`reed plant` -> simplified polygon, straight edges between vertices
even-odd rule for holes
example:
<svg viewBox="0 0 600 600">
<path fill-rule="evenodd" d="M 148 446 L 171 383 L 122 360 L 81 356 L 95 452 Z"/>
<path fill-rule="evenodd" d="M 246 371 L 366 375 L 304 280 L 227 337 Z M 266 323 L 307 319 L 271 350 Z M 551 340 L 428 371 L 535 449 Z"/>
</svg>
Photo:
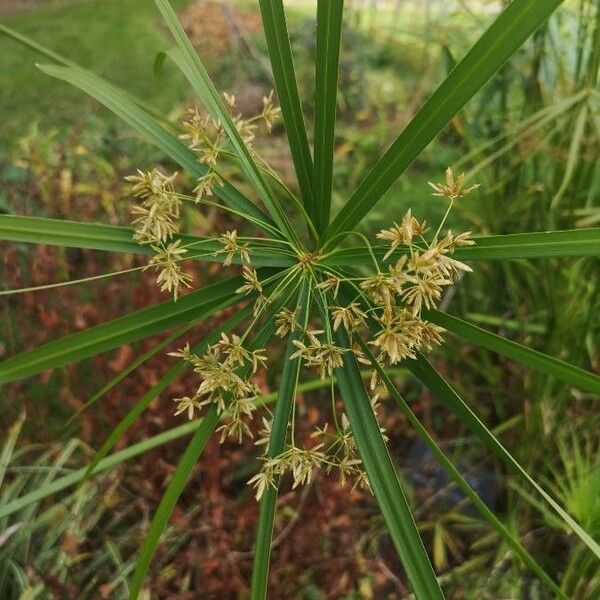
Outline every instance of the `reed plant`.
<svg viewBox="0 0 600 600">
<path fill-rule="evenodd" d="M 70 486 L 162 442 L 186 434 L 192 436 L 156 511 L 128 585 L 131 599 L 140 595 L 155 550 L 189 476 L 211 436 L 239 439 L 252 434 L 252 418 L 259 410 L 264 420 L 257 442 L 263 447 L 261 470 L 250 480 L 261 506 L 254 547 L 251 598 L 265 598 L 278 489 L 290 479 L 294 487 L 308 483 L 317 468 L 372 491 L 415 597 L 429 600 L 443 597 L 442 585 L 431 564 L 388 450 L 376 413 L 383 388 L 461 490 L 509 548 L 557 598 L 566 593 L 529 552 L 518 534 L 490 510 L 431 436 L 393 382 L 389 369 L 399 364 L 421 381 L 463 425 L 503 462 L 536 501 L 531 504 L 552 514 L 598 559 L 600 546 L 542 482 L 530 474 L 425 356 L 442 341 L 446 331 L 592 397 L 600 392 L 600 378 L 591 372 L 505 338 L 437 308 L 445 288 L 477 276 L 481 263 L 555 257 L 572 260 L 600 254 L 600 229 L 538 231 L 475 236 L 445 230 L 447 214 L 477 192 L 477 185 L 449 169 L 431 184 L 434 202 L 443 202 L 446 217 L 429 226 L 409 209 L 370 240 L 355 230 L 392 185 L 451 120 L 557 8 L 561 0 L 513 0 L 457 64 L 365 177 L 336 215 L 330 213 L 343 1 L 318 0 L 317 13 L 313 135 L 311 145 L 298 93 L 283 4 L 280 0 L 259 1 L 277 97 L 265 96 L 262 112 L 251 118 L 238 114 L 234 96 L 218 92 L 167 0 L 155 1 L 176 45 L 157 56 L 157 70 L 166 59 L 174 62 L 189 82 L 203 108 L 193 108 L 180 128 L 139 100 L 83 68 L 3 27 L 2 31 L 46 56 L 53 64 L 39 65 L 44 73 L 78 87 L 125 120 L 187 172 L 196 185 L 192 194 L 181 193 L 178 175 L 156 168 L 130 177 L 135 203 L 131 228 L 9 215 L 0 217 L 0 239 L 149 255 L 148 268 L 157 271 L 157 284 L 174 299 L 129 314 L 12 357 L 0 364 L 0 381 L 6 383 L 70 364 L 171 328 L 170 342 L 182 338 L 193 326 L 232 306 L 240 308 L 193 349 L 182 341 L 173 366 L 125 415 L 84 471 L 60 484 Z M 154 399 L 188 368 L 199 376 L 194 394 L 175 399 L 175 411 L 191 421 L 127 451 L 110 454 L 123 435 Z M 314 444 L 303 448 L 294 436 L 300 414 L 295 408 L 303 368 L 315 371 L 331 388 L 329 419 L 314 431 Z M 292 191 L 262 159 L 253 144 L 259 125 L 268 130 L 281 113 L 298 185 Z M 243 232 L 232 229 L 207 237 L 181 233 L 181 212 L 215 206 L 245 223 Z M 269 368 L 268 357 L 278 335 L 287 339 L 273 411 L 267 409 L 254 379 L 257 372 Z M 222 263 L 224 269 L 240 267 L 242 273 L 182 294 L 195 283 L 181 265 L 184 259 Z M 0 507 L 2 519 L 58 489 L 55 481 Z M 235 167 L 244 177 L 244 189 L 232 184 L 226 175 Z M 131 364 L 130 371 L 165 347 L 163 343 Z M 98 398 L 121 379 L 123 373 L 101 389 Z M 367 367 L 370 381 L 365 383 L 359 364 Z"/>
</svg>

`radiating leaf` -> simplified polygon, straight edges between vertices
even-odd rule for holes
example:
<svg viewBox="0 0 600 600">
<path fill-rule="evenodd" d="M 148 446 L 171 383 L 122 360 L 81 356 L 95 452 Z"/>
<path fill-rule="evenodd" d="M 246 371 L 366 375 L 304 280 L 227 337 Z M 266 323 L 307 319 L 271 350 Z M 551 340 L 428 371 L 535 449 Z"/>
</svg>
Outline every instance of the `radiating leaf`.
<svg viewBox="0 0 600 600">
<path fill-rule="evenodd" d="M 281 454 L 284 449 L 289 422 L 296 393 L 301 362 L 299 358 L 290 361 L 290 357 L 297 349 L 293 342 L 301 338 L 302 330 L 298 326 L 290 333 L 283 361 L 283 369 L 271 429 L 271 433 L 267 453 L 268 458 L 274 458 Z M 262 600 L 266 597 L 272 536 L 273 532 L 277 494 L 277 489 L 270 486 L 264 492 L 261 499 L 254 552 L 251 592 L 252 600 Z M 298 323 L 304 328 L 309 318 L 310 285 L 304 281 L 298 297 Z"/>
<path fill-rule="evenodd" d="M 423 312 L 424 318 L 454 333 L 466 341 L 500 354 L 527 367 L 541 372 L 584 390 L 600 395 L 600 376 L 591 373 L 570 364 L 494 334 L 458 318 L 436 310 Z"/>
<path fill-rule="evenodd" d="M 309 215 L 314 215 L 314 195 L 312 181 L 313 167 L 300 100 L 298 92 L 282 0 L 261 0 L 259 2 L 264 30 L 279 102 L 299 185 L 301 196 L 305 207 Z"/>
<path fill-rule="evenodd" d="M 242 277 L 236 277 L 207 286 L 183 296 L 177 302 L 168 301 L 133 312 L 121 317 L 47 343 L 30 351 L 19 354 L 0 363 L 0 383 L 11 381 L 87 358 L 117 347 L 155 334 L 188 321 L 204 317 L 239 301 L 235 291 L 242 283 Z"/>
<path fill-rule="evenodd" d="M 212 116 L 220 121 L 240 162 L 244 172 L 256 190 L 278 228 L 291 241 L 297 242 L 298 238 L 285 213 L 270 190 L 230 115 L 196 51 L 189 40 L 170 4 L 167 0 L 155 0 L 158 7 L 178 46 L 167 54 L 173 59 L 202 101 L 206 109 Z"/>
<path fill-rule="evenodd" d="M 514 472 L 527 480 L 570 528 L 596 556 L 600 559 L 600 547 L 584 529 L 533 479 L 494 435 L 481 421 L 450 385 L 445 381 L 422 355 L 418 355 L 417 360 L 406 360 L 406 365 L 416 377 L 440 399 L 445 405 L 450 410 L 486 445 Z"/>
<path fill-rule="evenodd" d="M 86 471 L 84 481 L 92 475 L 101 462 L 122 438 L 132 425 L 143 413 L 154 399 L 160 396 L 189 366 L 186 362 L 180 359 L 161 377 L 159 381 L 142 396 L 129 410 L 113 429 L 93 458 Z M 215 328 L 213 332 L 196 345 L 192 351 L 197 354 L 203 353 L 209 345 L 213 344 L 219 340 L 221 333 L 227 333 L 252 313 L 252 306 L 249 305 L 236 312 L 220 326 Z"/>
<path fill-rule="evenodd" d="M 451 119 L 498 70 L 525 41 L 549 16 L 563 0 L 513 0 L 460 62 L 454 68 L 358 187 L 327 230 L 327 239 L 354 229 L 396 180 Z M 336 238 L 336 243 L 341 242 L 342 236 Z"/>
<path fill-rule="evenodd" d="M 465 261 L 531 259 L 536 258 L 600 256 L 600 228 L 526 233 L 475 237 L 475 245 L 456 248 L 453 258 Z M 372 259 L 368 248 L 363 247 L 352 247 L 335 250 L 321 261 L 325 264 L 336 266 L 345 266 L 372 265 Z M 374 246 L 372 250 L 379 261 L 383 262 L 383 258 L 388 250 L 389 246 Z M 390 264 L 399 257 L 401 253 L 407 252 L 407 248 L 400 248 L 387 259 Z"/>
<path fill-rule="evenodd" d="M 62 66 L 79 68 L 82 69 L 80 65 L 56 52 L 40 44 L 27 36 L 12 29 L 1 23 L 0 24 L 0 32 L 13 40 Z M 128 98 L 153 117 L 168 126 L 172 125 L 158 111 L 139 98 L 128 92 L 121 90 Z"/>
<path fill-rule="evenodd" d="M 413 591 L 418 600 L 432 600 L 444 598 L 414 521 L 406 498 L 400 485 L 398 477 L 386 447 L 360 374 L 354 353 L 350 351 L 344 354 L 344 366 L 336 370 L 338 384 L 353 434 L 374 494 Z M 350 350 L 352 346 L 346 332 L 340 327 L 337 333 L 337 344 L 341 347 Z"/>
<path fill-rule="evenodd" d="M 315 212 L 317 230 L 322 234 L 329 224 L 331 205 L 333 164 L 338 74 L 343 8 L 343 0 L 319 0 L 317 6 L 317 36 L 315 86 L 314 170 Z"/>
<path fill-rule="evenodd" d="M 493 527 L 509 547 L 558 597 L 567 599 L 554 581 L 525 549 L 520 542 L 490 509 L 459 471 L 453 463 L 430 435 L 406 402 L 386 372 L 381 367 L 365 343 L 359 340 L 362 349 L 378 373 L 387 390 L 394 399 L 409 422 L 421 439 L 425 443 L 441 465 L 479 512 Z"/>
<path fill-rule="evenodd" d="M 85 70 L 72 67 L 63 67 L 48 65 L 39 65 L 40 69 L 45 73 L 74 85 L 101 103 L 148 139 L 192 175 L 198 178 L 208 173 L 208 168 L 199 162 L 193 152 L 129 99 L 127 95 L 97 76 Z M 236 188 L 227 182 L 223 182 L 223 186 L 216 186 L 214 193 L 233 209 L 245 215 L 256 224 L 264 228 L 273 227 L 272 220 Z"/>
<path fill-rule="evenodd" d="M 152 520 L 150 527 L 140 551 L 136 566 L 130 585 L 129 600 L 137 600 L 139 594 L 152 558 L 161 535 L 169 520 L 180 496 L 201 453 L 217 425 L 218 417 L 216 406 L 212 404 L 204 416 L 199 426 L 194 433 L 171 478 Z"/>
<path fill-rule="evenodd" d="M 96 223 L 78 222 L 56 219 L 11 215 L 0 215 L 0 240 L 52 245 L 110 251 L 149 254 L 153 252 L 150 246 L 140 244 L 133 239 L 133 231 L 129 228 Z M 256 267 L 289 267 L 296 263 L 287 248 L 266 240 L 262 242 L 246 242 L 250 250 L 251 264 Z M 225 254 L 216 252 L 224 248 L 217 238 L 213 238 L 185 235 L 178 235 L 173 239 L 181 239 L 184 246 L 188 246 L 187 258 L 203 260 L 209 262 L 223 262 Z M 241 259 L 237 256 L 232 260 L 233 264 L 241 264 Z"/>
</svg>

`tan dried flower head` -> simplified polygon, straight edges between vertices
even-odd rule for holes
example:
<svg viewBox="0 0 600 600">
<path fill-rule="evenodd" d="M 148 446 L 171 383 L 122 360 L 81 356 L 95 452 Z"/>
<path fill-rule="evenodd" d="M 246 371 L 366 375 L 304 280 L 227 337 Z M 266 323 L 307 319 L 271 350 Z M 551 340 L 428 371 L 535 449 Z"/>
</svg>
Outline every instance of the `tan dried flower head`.
<svg viewBox="0 0 600 600">
<path fill-rule="evenodd" d="M 379 232 L 376 237 L 390 243 L 390 248 L 384 257 L 384 261 L 401 245 L 410 245 L 414 237 L 421 235 L 426 231 L 426 227 L 425 222 L 420 222 L 412 216 L 410 208 L 401 221 L 400 225 L 394 222 L 394 226 L 388 229 L 384 229 Z"/>
<path fill-rule="evenodd" d="M 236 291 L 236 294 L 248 294 L 253 292 L 257 292 L 260 294 L 262 294 L 263 289 L 259 280 L 257 272 L 254 268 L 244 265 L 242 269 L 242 275 L 246 283 L 238 288 Z"/>
<path fill-rule="evenodd" d="M 347 331 L 351 332 L 364 324 L 367 317 L 366 313 L 362 311 L 358 302 L 353 302 L 347 306 L 332 307 L 331 312 L 333 319 L 333 330 L 337 331 L 341 324 Z"/>
<path fill-rule="evenodd" d="M 209 171 L 208 173 L 197 180 L 197 184 L 193 191 L 195 202 L 198 203 L 205 199 L 205 198 L 212 197 L 214 188 L 223 186 L 223 182 L 220 176 L 214 171 Z"/>
<path fill-rule="evenodd" d="M 297 320 L 298 312 L 297 308 L 293 310 L 284 307 L 276 316 L 276 322 L 277 328 L 275 334 L 280 337 L 284 337 L 290 333 L 294 329 L 298 326 Z"/>
<path fill-rule="evenodd" d="M 181 287 L 185 287 L 190 288 L 193 277 L 183 271 L 180 262 L 183 256 L 189 251 L 181 246 L 181 240 L 177 240 L 167 245 L 151 246 L 155 253 L 143 270 L 154 268 L 158 270 L 157 283 L 162 291 L 167 291 L 173 294 L 175 301 L 178 297 Z"/>
<path fill-rule="evenodd" d="M 261 115 L 260 115 L 263 120 L 268 132 L 271 132 L 274 124 L 278 119 L 282 110 L 278 107 L 275 107 L 273 98 L 274 94 L 274 90 L 271 90 L 268 96 L 263 97 L 263 109 Z"/>
<path fill-rule="evenodd" d="M 225 266 L 231 265 L 236 255 L 239 255 L 241 261 L 248 263 L 250 262 L 250 255 L 248 245 L 239 243 L 238 238 L 237 230 L 232 230 L 220 235 L 219 242 L 223 245 L 223 249 L 217 252 L 217 254 L 224 253 L 226 254 L 223 264 Z"/>
<path fill-rule="evenodd" d="M 133 195 L 144 199 L 156 196 L 170 196 L 174 193 L 173 183 L 177 176 L 177 172 L 167 176 L 155 168 L 148 172 L 144 172 L 138 169 L 137 174 L 125 177 L 125 180 L 132 184 L 131 191 Z"/>
<path fill-rule="evenodd" d="M 439 183 L 427 182 L 434 190 L 433 196 L 446 197 L 451 200 L 467 196 L 469 194 L 474 190 L 479 187 L 479 183 L 463 190 L 465 176 L 464 172 L 455 179 L 451 168 L 449 166 L 446 171 L 446 179 L 445 183 Z"/>
</svg>

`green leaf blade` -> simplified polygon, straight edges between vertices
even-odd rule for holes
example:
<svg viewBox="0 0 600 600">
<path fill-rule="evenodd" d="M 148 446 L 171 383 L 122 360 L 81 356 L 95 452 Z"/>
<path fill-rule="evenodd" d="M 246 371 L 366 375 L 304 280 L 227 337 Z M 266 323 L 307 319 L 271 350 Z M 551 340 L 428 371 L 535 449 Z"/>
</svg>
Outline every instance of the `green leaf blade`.
<svg viewBox="0 0 600 600">
<path fill-rule="evenodd" d="M 317 32 L 315 92 L 314 174 L 315 206 L 316 228 L 322 234 L 328 226 L 331 208 L 333 162 L 337 93 L 339 61 L 343 10 L 343 0 L 319 0 L 317 7 Z"/>
<path fill-rule="evenodd" d="M 484 261 L 579 257 L 591 257 L 600 256 L 600 228 L 523 233 L 474 237 L 475 245 L 456 248 L 452 257 L 462 261 Z M 364 246 L 337 249 L 322 260 L 323 264 L 334 266 L 372 266 L 372 258 L 368 248 Z M 377 245 L 372 247 L 373 252 L 378 260 L 383 263 L 383 258 L 390 247 Z M 408 249 L 402 247 L 390 256 L 387 262 L 390 264 Z"/>
<path fill-rule="evenodd" d="M 536 574 L 542 582 L 560 598 L 567 598 L 554 581 L 525 549 L 519 541 L 488 507 L 462 475 L 457 468 L 431 436 L 413 412 L 385 371 L 380 366 L 366 344 L 359 340 L 362 350 L 371 361 L 388 391 L 419 436 L 453 480 L 480 513 L 492 526 L 506 543 L 532 572 Z"/>
<path fill-rule="evenodd" d="M 290 357 L 297 349 L 293 341 L 300 339 L 301 333 L 300 328 L 296 328 L 290 333 L 284 358 L 282 375 L 273 418 L 267 454 L 268 458 L 275 458 L 283 451 L 290 417 L 298 383 L 301 362 L 299 358 L 290 361 Z M 277 492 L 276 488 L 268 486 L 261 499 L 254 554 L 251 590 L 251 600 L 262 600 L 266 599 L 272 535 L 273 534 Z M 298 295 L 299 322 L 305 326 L 308 320 L 310 291 L 310 287 L 305 281 Z"/>
<path fill-rule="evenodd" d="M 569 527 L 596 556 L 600 559 L 600 546 L 566 511 L 546 490 L 536 482 L 475 414 L 450 385 L 440 376 L 423 355 L 417 353 L 417 360 L 407 360 L 406 365 L 413 374 L 429 389 L 442 400 L 449 410 L 454 414 L 515 473 L 525 479 L 545 500 Z"/>
<path fill-rule="evenodd" d="M 218 422 L 218 414 L 214 404 L 209 408 L 195 432 L 176 468 L 162 497 L 157 510 L 153 517 L 149 531 L 142 545 L 130 586 L 129 600 L 137 600 L 159 540 L 170 518 L 180 496 L 199 457 L 215 429 Z"/>
<path fill-rule="evenodd" d="M 278 98 L 293 160 L 303 203 L 309 215 L 314 215 L 313 165 L 295 75 L 283 4 L 281 0 L 259 0 L 261 15 Z"/>
<path fill-rule="evenodd" d="M 256 190 L 280 232 L 286 235 L 287 239 L 298 244 L 298 238 L 285 213 L 277 200 L 272 194 L 230 115 L 212 81 L 203 63 L 192 45 L 171 6 L 167 0 L 154 0 L 177 44 L 176 48 L 167 53 L 177 65 L 200 98 L 210 114 L 221 122 L 237 156 L 244 172 Z"/>
<path fill-rule="evenodd" d="M 500 68 L 523 43 L 549 16 L 563 0 L 513 0 L 467 54 L 455 67 L 362 182 L 332 223 L 325 234 L 327 239 L 349 231 L 356 227 L 394 182 L 462 107 Z"/>
<path fill-rule="evenodd" d="M 84 477 L 84 481 L 92 475 L 100 463 L 116 445 L 131 426 L 143 413 L 154 399 L 166 390 L 189 366 L 181 358 L 162 376 L 160 380 L 139 399 L 113 429 L 108 437 L 97 452 L 88 467 Z M 221 334 L 229 331 L 252 313 L 252 307 L 248 306 L 236 312 L 212 333 L 194 347 L 192 351 L 197 354 L 203 353 L 209 345 L 219 340 Z"/>
<path fill-rule="evenodd" d="M 432 310 L 422 313 L 425 318 L 455 334 L 464 340 L 500 354 L 525 366 L 553 377 L 569 384 L 596 394 L 600 394 L 600 376 L 591 373 L 570 364 L 489 332 L 484 329 L 453 316 L 436 310 Z"/>
<path fill-rule="evenodd" d="M 193 152 L 132 101 L 127 95 L 99 77 L 85 70 L 73 67 L 61 67 L 49 65 L 37 65 L 44 73 L 67 82 L 79 88 L 105 106 L 139 132 L 192 175 L 199 178 L 207 174 L 209 168 L 199 163 Z M 221 186 L 217 186 L 214 193 L 233 209 L 247 216 L 252 222 L 262 224 L 263 228 L 273 226 L 271 219 L 237 189 L 227 182 Z"/>
<path fill-rule="evenodd" d="M 133 229 L 95 223 L 69 221 L 65 220 L 13 215 L 0 215 L 0 240 L 40 244 L 56 245 L 66 247 L 143 254 L 152 254 L 151 246 L 139 244 L 133 237 Z M 222 243 L 216 238 L 201 237 L 188 235 L 175 235 L 174 240 L 180 239 L 189 252 L 186 258 L 221 263 L 225 259 Z M 255 267 L 289 267 L 295 263 L 288 251 L 266 241 L 262 243 L 247 243 L 251 253 L 251 264 Z M 231 264 L 241 264 L 241 259 L 236 255 Z"/>
<path fill-rule="evenodd" d="M 354 437 L 375 496 L 414 593 L 418 600 L 428 600 L 443 599 L 443 595 L 421 539 L 382 436 L 353 353 L 348 351 L 344 355 L 344 366 L 337 370 L 338 384 Z M 339 328 L 337 334 L 337 342 L 340 347 L 348 349 L 353 348 L 345 331 Z"/>
<path fill-rule="evenodd" d="M 47 343 L 34 349 L 8 359 L 0 363 L 0 383 L 16 380 L 71 363 L 155 334 L 193 319 L 198 319 L 234 304 L 239 300 L 234 291 L 243 283 L 242 277 L 236 277 L 207 286 L 184 296 L 176 302 L 168 301 L 145 308 L 74 334 Z"/>
</svg>

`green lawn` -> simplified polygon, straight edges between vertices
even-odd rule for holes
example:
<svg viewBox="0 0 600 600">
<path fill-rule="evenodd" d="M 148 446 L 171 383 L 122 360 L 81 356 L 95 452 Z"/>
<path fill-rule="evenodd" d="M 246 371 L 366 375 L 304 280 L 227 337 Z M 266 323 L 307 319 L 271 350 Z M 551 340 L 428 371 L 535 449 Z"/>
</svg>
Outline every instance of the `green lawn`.
<svg viewBox="0 0 600 600">
<path fill-rule="evenodd" d="M 168 47 L 170 43 L 154 5 L 150 0 L 67 0 L 60 3 L 3 18 L 1 22 L 55 51 L 104 76 L 111 81 L 128 89 L 159 109 L 167 111 L 185 98 L 187 87 L 172 65 L 166 64 L 160 79 L 153 76 L 153 67 L 156 50 Z M 79 91 L 44 75 L 35 68 L 35 63 L 48 61 L 0 34 L 0 146 L 5 146 L 27 132 L 30 123 L 38 122 L 42 128 L 61 127 L 73 124 L 96 106 Z M 175 6 L 182 9 L 190 0 L 173 0 Z"/>
</svg>

